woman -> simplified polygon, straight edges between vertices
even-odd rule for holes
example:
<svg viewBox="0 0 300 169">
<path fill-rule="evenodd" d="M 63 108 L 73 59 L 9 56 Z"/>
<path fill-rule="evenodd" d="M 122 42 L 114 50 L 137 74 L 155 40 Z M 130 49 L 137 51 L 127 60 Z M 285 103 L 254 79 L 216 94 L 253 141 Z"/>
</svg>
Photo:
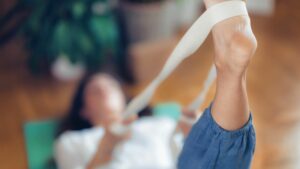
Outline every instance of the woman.
<svg viewBox="0 0 300 169">
<path fill-rule="evenodd" d="M 154 117 L 141 118 L 133 123 L 134 118 L 124 121 L 121 120 L 122 112 L 125 108 L 126 100 L 119 83 L 114 78 L 107 74 L 100 73 L 88 77 L 83 80 L 79 86 L 70 111 L 67 118 L 63 123 L 59 138 L 57 139 L 55 152 L 56 156 L 56 160 L 60 169 L 94 168 L 99 167 L 117 169 L 124 169 L 131 168 L 142 169 L 146 168 L 153 169 L 164 169 L 175 168 L 176 160 L 171 151 L 170 144 L 170 140 L 176 127 L 176 123 L 170 119 Z M 131 132 L 120 136 L 117 136 L 110 132 L 109 126 L 114 123 L 120 123 L 131 124 Z M 180 125 L 184 127 L 184 131 L 188 130 L 186 125 Z M 142 156 L 144 160 L 137 160 Z"/>
<path fill-rule="evenodd" d="M 257 43 L 255 37 L 252 32 L 249 19 L 244 16 L 238 16 L 219 23 L 213 29 L 213 37 L 215 49 L 215 53 L 214 62 L 217 68 L 217 88 L 215 97 L 213 103 L 204 113 L 189 133 L 178 161 L 178 169 L 249 169 L 250 167 L 255 147 L 255 134 L 250 113 L 246 87 L 246 71 L 250 61 L 256 49 Z M 124 169 L 125 168 L 132 169 L 135 167 L 138 169 L 154 169 L 158 166 L 151 166 L 151 164 L 162 164 L 157 167 L 163 168 L 174 167 L 170 164 L 173 162 L 167 154 L 168 150 L 164 149 L 163 153 L 152 153 L 156 146 L 152 146 L 153 149 L 140 149 L 136 150 L 125 144 L 125 153 L 133 152 L 134 160 L 123 155 L 124 158 L 112 157 L 114 147 L 123 140 L 129 137 L 129 133 L 119 137 L 114 136 L 108 129 L 105 133 L 97 132 L 102 138 L 94 149 L 97 150 L 92 157 L 84 161 L 88 161 L 84 167 L 91 168 L 102 165 L 106 168 Z M 92 125 L 98 125 L 97 121 L 105 129 L 113 122 L 121 122 L 119 117 L 125 103 L 123 99 L 119 99 L 118 106 L 113 106 L 109 109 L 107 105 L 114 105 L 106 101 L 101 111 L 96 111 L 97 103 L 105 95 L 101 94 L 102 97 L 92 97 L 94 92 L 90 87 L 86 87 L 85 101 L 90 101 L 89 97 L 94 98 L 93 104 L 84 104 L 91 107 L 82 110 L 81 116 L 95 123 Z M 58 142 L 58 161 L 64 161 L 60 159 L 66 158 L 65 161 L 71 160 L 80 161 L 80 156 L 66 157 L 59 152 L 64 149 L 59 142 L 64 142 L 64 136 Z M 166 144 L 158 148 L 168 147 L 171 134 L 168 132 L 160 134 L 158 138 L 152 135 L 146 139 L 157 138 L 158 143 L 162 139 Z M 213 5 L 226 0 L 203 0 L 208 8 Z M 106 122 L 102 121 L 95 112 L 102 114 L 109 111 L 111 115 L 100 115 L 105 119 L 110 119 Z M 148 167 L 141 165 L 140 161 L 143 161 L 145 156 L 149 156 Z M 76 155 L 77 154 L 72 150 L 78 147 L 69 147 L 67 150 Z M 117 161 L 116 165 L 109 163 L 111 159 Z M 159 126 L 153 122 L 147 123 L 151 126 Z M 169 123 L 166 121 L 161 121 L 160 125 Z M 121 92 L 113 92 L 116 97 Z M 194 115 L 193 111 L 185 114 Z M 121 123 L 128 123 L 133 122 L 129 120 Z M 107 88 L 100 91 L 109 91 Z M 92 116 L 94 118 L 100 120 L 92 120 Z M 173 124 L 169 128 L 177 126 Z M 74 137 L 70 133 L 69 138 Z M 154 140 L 148 142 L 150 145 Z M 91 84 L 96 83 L 91 80 Z M 135 127 L 131 127 L 133 132 Z M 139 133 L 143 134 L 146 130 Z M 88 95 L 90 89 L 92 92 Z M 88 138 L 86 142 L 91 141 Z M 96 145 L 91 142 L 90 145 Z M 160 128 L 162 131 L 165 127 Z M 164 159 L 160 161 L 156 159 Z M 173 131 L 168 129 L 166 131 Z"/>
</svg>

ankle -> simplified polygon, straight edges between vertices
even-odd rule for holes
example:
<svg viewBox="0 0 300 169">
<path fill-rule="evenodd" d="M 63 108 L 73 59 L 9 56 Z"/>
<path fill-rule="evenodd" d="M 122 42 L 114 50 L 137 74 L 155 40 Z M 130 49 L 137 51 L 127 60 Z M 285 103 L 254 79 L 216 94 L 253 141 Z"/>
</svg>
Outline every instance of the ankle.
<svg viewBox="0 0 300 169">
<path fill-rule="evenodd" d="M 233 70 L 230 68 L 222 68 L 218 67 L 217 70 L 217 81 L 218 83 L 223 85 L 230 84 L 241 84 L 245 82 L 246 78 L 246 74 L 247 70 Z"/>
</svg>

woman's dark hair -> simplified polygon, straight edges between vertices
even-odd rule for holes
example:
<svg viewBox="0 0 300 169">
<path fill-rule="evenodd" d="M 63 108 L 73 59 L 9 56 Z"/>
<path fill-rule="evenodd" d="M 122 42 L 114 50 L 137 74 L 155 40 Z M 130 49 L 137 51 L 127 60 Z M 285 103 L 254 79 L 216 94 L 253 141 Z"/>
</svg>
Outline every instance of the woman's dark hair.
<svg viewBox="0 0 300 169">
<path fill-rule="evenodd" d="M 74 95 L 73 99 L 71 103 L 71 106 L 66 116 L 61 122 L 58 132 L 58 135 L 62 134 L 64 131 L 71 130 L 81 130 L 83 129 L 92 127 L 92 125 L 89 121 L 85 119 L 81 116 L 81 112 L 84 105 L 84 91 L 87 85 L 91 79 L 92 75 L 87 75 L 87 76 L 83 78 L 80 82 Z"/>
<path fill-rule="evenodd" d="M 77 88 L 72 101 L 71 106 L 65 118 L 63 119 L 62 120 L 58 130 L 57 136 L 61 135 L 64 132 L 70 130 L 80 130 L 90 128 L 92 127 L 92 125 L 89 121 L 82 117 L 81 112 L 83 108 L 84 104 L 84 91 L 91 79 L 95 74 L 94 72 L 94 74 L 90 74 L 84 77 L 80 82 Z M 148 105 L 146 108 L 142 110 L 139 114 L 139 117 L 152 115 L 151 114 L 152 110 Z M 130 99 L 126 97 L 127 103 Z"/>
</svg>

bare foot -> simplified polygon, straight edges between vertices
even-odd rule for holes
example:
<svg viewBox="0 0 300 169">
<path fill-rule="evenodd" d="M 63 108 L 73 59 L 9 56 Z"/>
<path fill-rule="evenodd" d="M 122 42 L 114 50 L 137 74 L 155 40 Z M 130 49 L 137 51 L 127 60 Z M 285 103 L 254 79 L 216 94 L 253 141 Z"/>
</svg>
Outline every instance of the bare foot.
<svg viewBox="0 0 300 169">
<path fill-rule="evenodd" d="M 213 31 L 212 29 L 214 42 L 215 52 L 215 57 L 214 59 L 218 72 L 239 76 L 244 74 L 253 55 L 257 47 L 257 42 L 255 37 L 252 31 L 250 23 L 250 19 L 246 16 L 238 16 L 226 20 L 221 22 L 214 26 Z M 226 1 L 227 0 L 204 0 L 207 7 L 208 8 L 213 5 L 219 3 Z"/>
</svg>

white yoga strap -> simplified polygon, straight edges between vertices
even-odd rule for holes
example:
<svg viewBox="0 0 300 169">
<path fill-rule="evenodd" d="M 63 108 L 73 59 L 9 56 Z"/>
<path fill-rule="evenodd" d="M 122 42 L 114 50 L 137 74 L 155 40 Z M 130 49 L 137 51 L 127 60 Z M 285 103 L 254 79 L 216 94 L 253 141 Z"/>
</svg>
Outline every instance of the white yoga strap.
<svg viewBox="0 0 300 169">
<path fill-rule="evenodd" d="M 233 0 L 231 1 L 226 1 L 215 5 L 207 9 L 205 13 L 199 17 L 196 21 L 185 34 L 179 42 L 175 48 L 166 62 L 163 68 L 159 74 L 146 88 L 143 92 L 138 95 L 130 102 L 125 110 L 124 117 L 125 119 L 132 115 L 136 114 L 148 105 L 155 91 L 162 81 L 166 79 L 184 59 L 196 52 L 197 50 L 203 43 L 209 34 L 213 27 L 215 25 L 220 22 L 233 17 L 243 15 L 248 16 L 245 2 L 240 0 Z M 202 91 L 192 104 L 187 108 L 190 110 L 197 110 L 204 100 L 206 94 L 210 86 L 214 80 L 216 76 L 216 72 L 214 67 L 212 67 L 205 83 Z"/>
</svg>

